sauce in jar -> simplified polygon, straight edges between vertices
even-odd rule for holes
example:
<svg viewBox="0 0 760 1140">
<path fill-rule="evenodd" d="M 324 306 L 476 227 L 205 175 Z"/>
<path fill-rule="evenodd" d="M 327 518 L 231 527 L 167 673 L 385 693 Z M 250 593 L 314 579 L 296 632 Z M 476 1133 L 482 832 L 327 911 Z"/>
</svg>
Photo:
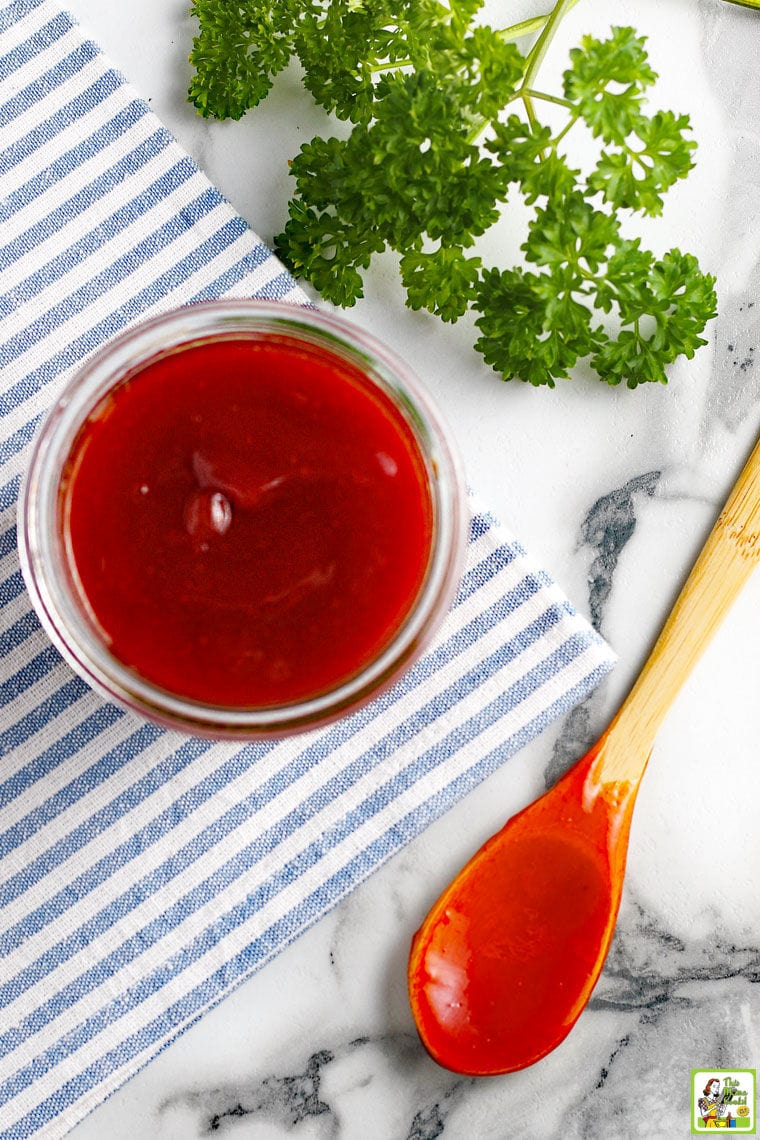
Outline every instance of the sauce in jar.
<svg viewBox="0 0 760 1140">
<path fill-rule="evenodd" d="M 259 339 L 238 334 L 179 346 L 138 366 L 95 405 L 80 428 L 64 463 L 58 496 L 58 513 L 73 587 L 79 603 L 113 655 L 142 679 L 184 698 L 221 707 L 276 707 L 326 693 L 358 674 L 389 645 L 413 609 L 425 581 L 431 555 L 433 514 L 428 467 L 409 422 L 392 400 L 347 359 L 280 334 Z"/>
</svg>

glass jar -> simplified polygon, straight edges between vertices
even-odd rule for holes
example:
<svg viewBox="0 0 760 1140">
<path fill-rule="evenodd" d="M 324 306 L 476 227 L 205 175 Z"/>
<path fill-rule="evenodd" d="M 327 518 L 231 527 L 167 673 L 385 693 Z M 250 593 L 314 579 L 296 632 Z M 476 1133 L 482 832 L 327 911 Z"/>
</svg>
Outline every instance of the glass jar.
<svg viewBox="0 0 760 1140">
<path fill-rule="evenodd" d="M 460 463 L 452 440 L 422 385 L 404 362 L 370 335 L 343 320 L 314 309 L 266 301 L 231 300 L 201 303 L 157 316 L 117 337 L 89 359 L 72 379 L 48 415 L 36 442 L 19 503 L 19 545 L 22 569 L 34 608 L 49 636 L 73 669 L 101 694 L 167 727 L 214 738 L 252 739 L 285 735 L 317 727 L 356 709 L 398 678 L 415 660 L 440 626 L 459 582 L 468 535 L 469 518 Z M 165 687 L 119 656 L 83 594 L 61 490 L 71 475 L 73 451 L 124 384 L 137 383 L 147 367 L 195 347 L 228 343 L 278 344 L 359 374 L 373 398 L 385 400 L 403 420 L 421 457 L 430 508 L 430 540 L 421 583 L 399 627 L 374 656 L 324 690 L 282 701 L 236 704 L 184 695 L 181 684 Z M 221 495 L 211 495 L 212 522 L 226 526 L 230 509 Z"/>
</svg>

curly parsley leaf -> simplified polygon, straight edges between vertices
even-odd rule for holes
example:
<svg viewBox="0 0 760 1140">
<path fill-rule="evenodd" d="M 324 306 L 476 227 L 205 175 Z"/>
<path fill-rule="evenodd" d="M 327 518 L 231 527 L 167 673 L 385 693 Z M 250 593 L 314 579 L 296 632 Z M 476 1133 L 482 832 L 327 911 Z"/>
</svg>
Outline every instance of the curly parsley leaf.
<svg viewBox="0 0 760 1140">
<path fill-rule="evenodd" d="M 658 77 L 649 65 L 645 49 L 645 39 L 636 35 L 634 29 L 627 27 L 615 27 L 609 40 L 599 41 L 590 36 L 583 37 L 580 48 L 571 49 L 571 67 L 564 73 L 563 84 L 565 97 L 575 104 L 576 113 L 585 120 L 594 135 L 609 143 L 624 143 L 633 130 L 639 117 L 646 90 Z"/>
<path fill-rule="evenodd" d="M 619 242 L 619 222 L 615 217 L 596 210 L 580 193 L 576 192 L 559 199 L 551 199 L 546 206 L 537 210 L 529 226 L 528 239 L 521 248 L 525 251 L 526 259 L 539 265 L 566 265 L 588 275 L 596 272 L 607 259 L 607 251 Z"/>
<path fill-rule="evenodd" d="M 203 116 L 239 119 L 245 111 L 259 103 L 270 90 L 274 76 L 286 67 L 294 51 L 294 33 L 300 7 L 299 0 L 279 0 L 274 4 L 266 0 L 248 0 L 244 3 L 231 5 L 217 0 L 195 0 L 190 13 L 199 20 L 200 30 L 193 42 L 190 60 L 195 69 L 189 91 L 189 98 Z"/>
<path fill-rule="evenodd" d="M 683 133 L 689 128 L 689 117 L 664 110 L 649 118 L 640 115 L 635 124 L 633 142 L 616 151 L 603 151 L 598 163 L 588 180 L 589 191 L 600 192 L 605 200 L 615 206 L 639 210 L 650 215 L 657 215 L 662 212 L 664 192 L 677 181 L 685 177 L 694 164 L 692 155 L 697 145 Z"/>
<path fill-rule="evenodd" d="M 480 314 L 475 323 L 481 333 L 475 346 L 489 364 L 506 380 L 517 378 L 536 386 L 554 387 L 556 379 L 566 379 L 580 357 L 587 355 L 593 344 L 590 311 L 573 297 L 578 285 L 577 279 L 561 270 L 556 275 L 527 272 L 520 269 L 504 270 L 493 269 L 485 271 L 476 300 L 476 307 Z"/>
<path fill-rule="evenodd" d="M 714 277 L 702 273 L 693 255 L 672 249 L 657 261 L 646 251 L 641 251 L 637 242 L 629 242 L 610 259 L 608 279 L 600 285 L 599 305 L 607 310 L 616 303 L 623 327 L 616 340 L 610 340 L 591 358 L 591 364 L 608 384 L 623 383 L 632 388 L 644 382 L 667 382 L 665 367 L 682 354 L 691 360 L 697 348 L 707 343 L 701 336 L 706 321 L 716 316 Z"/>
<path fill-rule="evenodd" d="M 512 113 L 505 121 L 494 124 L 493 135 L 485 144 L 487 150 L 496 155 L 500 164 L 505 182 L 519 185 L 526 203 L 531 204 L 543 197 L 559 201 L 576 189 L 580 171 L 570 168 L 566 160 L 557 150 L 553 143 L 551 130 L 535 121 L 527 121 Z"/>
<path fill-rule="evenodd" d="M 425 309 L 439 316 L 445 321 L 454 322 L 468 310 L 473 292 L 479 281 L 479 274 L 482 263 L 479 257 L 466 257 L 462 248 L 443 246 L 431 253 L 412 249 L 401 258 L 400 267 L 402 281 L 407 291 L 407 304 L 414 310 Z"/>
</svg>

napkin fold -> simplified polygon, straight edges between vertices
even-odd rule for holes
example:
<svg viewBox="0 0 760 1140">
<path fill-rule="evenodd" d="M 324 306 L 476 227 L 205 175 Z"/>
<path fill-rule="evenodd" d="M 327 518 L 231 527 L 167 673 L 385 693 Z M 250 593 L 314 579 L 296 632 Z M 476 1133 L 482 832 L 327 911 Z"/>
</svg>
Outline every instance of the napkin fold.
<svg viewBox="0 0 760 1140">
<path fill-rule="evenodd" d="M 193 1021 L 307 928 L 372 871 L 558 716 L 582 699 L 611 667 L 613 655 L 552 582 L 476 502 L 473 507 L 468 563 L 458 599 L 433 647 L 391 691 L 337 725 L 282 742 L 232 746 L 168 733 L 102 700 L 67 668 L 40 628 L 24 590 L 16 551 L 15 503 L 31 440 L 45 411 L 81 361 L 123 327 L 166 308 L 224 295 L 305 300 L 290 276 L 181 149 L 144 103 L 53 0 L 0 0 L 0 755 L 0 1128 L 4 1137 L 60 1136 Z"/>
</svg>

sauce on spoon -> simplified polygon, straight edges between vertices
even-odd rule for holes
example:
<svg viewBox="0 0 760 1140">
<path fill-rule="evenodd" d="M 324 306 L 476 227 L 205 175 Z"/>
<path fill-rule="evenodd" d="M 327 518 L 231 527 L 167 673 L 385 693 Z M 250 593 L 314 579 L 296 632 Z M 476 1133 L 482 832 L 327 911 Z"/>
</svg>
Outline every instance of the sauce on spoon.
<svg viewBox="0 0 760 1140">
<path fill-rule="evenodd" d="M 423 1042 L 435 1060 L 456 1071 L 486 1075 L 511 1071 L 539 1060 L 567 1035 L 585 1006 L 610 943 L 620 899 L 633 796 L 632 786 L 598 784 L 596 777 L 597 753 L 592 751 L 548 793 L 514 817 L 478 851 L 439 900 L 414 941 L 410 961 L 411 1002 Z"/>
</svg>

